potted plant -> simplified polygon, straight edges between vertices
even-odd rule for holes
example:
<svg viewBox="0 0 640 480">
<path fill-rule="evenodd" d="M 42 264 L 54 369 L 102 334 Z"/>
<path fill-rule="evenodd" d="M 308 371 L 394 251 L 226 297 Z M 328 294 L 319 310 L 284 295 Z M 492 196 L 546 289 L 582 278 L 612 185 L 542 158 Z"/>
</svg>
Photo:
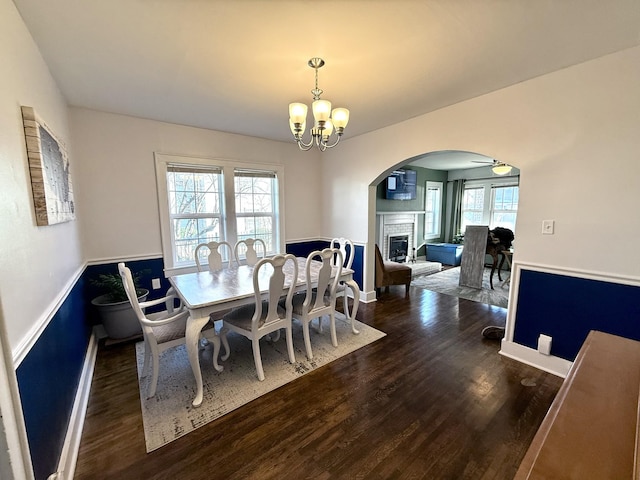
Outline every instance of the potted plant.
<svg viewBox="0 0 640 480">
<path fill-rule="evenodd" d="M 135 336 L 139 336 L 142 333 L 140 324 L 126 294 L 122 280 L 119 274 L 104 273 L 89 281 L 91 284 L 99 288 L 103 293 L 90 302 L 96 307 L 102 323 L 108 336 L 113 339 L 123 339 Z M 140 272 L 133 277 L 139 302 L 145 301 L 150 291 L 139 287 L 138 282 L 141 275 Z"/>
</svg>

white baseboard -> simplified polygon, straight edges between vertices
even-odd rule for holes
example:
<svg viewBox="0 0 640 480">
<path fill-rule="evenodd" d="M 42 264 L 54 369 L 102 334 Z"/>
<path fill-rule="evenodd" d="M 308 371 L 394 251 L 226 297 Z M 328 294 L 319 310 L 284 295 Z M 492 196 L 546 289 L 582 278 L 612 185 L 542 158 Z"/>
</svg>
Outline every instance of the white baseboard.
<svg viewBox="0 0 640 480">
<path fill-rule="evenodd" d="M 87 350 L 80 379 L 77 390 L 72 411 L 56 473 L 50 477 L 59 480 L 72 480 L 74 475 L 84 422 L 87 408 L 95 365 L 98 347 L 95 331 L 91 336 Z"/>
<path fill-rule="evenodd" d="M 360 302 L 364 303 L 368 303 L 377 301 L 376 291 L 374 290 L 367 292 L 361 291 L 360 296 Z"/>
<path fill-rule="evenodd" d="M 531 348 L 503 339 L 501 345 L 500 354 L 507 357 L 534 367 L 560 377 L 565 378 L 573 363 L 561 358 L 549 355 L 544 355 Z"/>
</svg>

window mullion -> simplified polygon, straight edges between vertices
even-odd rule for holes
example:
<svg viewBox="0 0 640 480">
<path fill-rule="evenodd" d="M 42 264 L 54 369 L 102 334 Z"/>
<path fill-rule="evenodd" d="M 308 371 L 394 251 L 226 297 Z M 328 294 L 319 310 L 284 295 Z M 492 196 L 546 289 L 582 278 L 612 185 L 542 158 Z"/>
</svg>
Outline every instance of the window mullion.
<svg viewBox="0 0 640 480">
<path fill-rule="evenodd" d="M 224 194 L 224 207 L 223 212 L 225 212 L 222 219 L 223 230 L 223 238 L 233 246 L 238 240 L 237 236 L 236 213 L 235 190 L 235 183 L 234 166 L 225 166 L 223 169 L 223 174 L 224 184 L 223 188 Z"/>
</svg>

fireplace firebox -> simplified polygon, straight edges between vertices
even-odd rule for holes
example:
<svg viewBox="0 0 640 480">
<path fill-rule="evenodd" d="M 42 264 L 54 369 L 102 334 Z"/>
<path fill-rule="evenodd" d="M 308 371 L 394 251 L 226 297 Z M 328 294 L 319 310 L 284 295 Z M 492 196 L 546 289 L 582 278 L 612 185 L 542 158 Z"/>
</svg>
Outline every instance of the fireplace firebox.
<svg viewBox="0 0 640 480">
<path fill-rule="evenodd" d="M 398 235 L 396 236 L 389 236 L 389 260 L 400 263 L 402 263 L 406 261 L 408 250 L 408 245 L 409 235 Z"/>
</svg>

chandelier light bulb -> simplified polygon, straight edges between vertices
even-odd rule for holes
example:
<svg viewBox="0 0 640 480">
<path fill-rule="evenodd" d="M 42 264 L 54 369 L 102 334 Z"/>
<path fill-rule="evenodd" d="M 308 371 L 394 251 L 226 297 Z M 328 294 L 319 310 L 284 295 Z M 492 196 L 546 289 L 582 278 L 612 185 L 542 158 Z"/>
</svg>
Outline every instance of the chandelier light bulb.
<svg viewBox="0 0 640 480">
<path fill-rule="evenodd" d="M 312 107 L 314 118 L 317 123 L 322 122 L 326 122 L 330 118 L 331 110 L 331 102 L 327 100 L 315 100 L 312 105 Z"/>
<path fill-rule="evenodd" d="M 333 124 L 331 119 L 330 119 L 325 122 L 324 126 L 324 130 L 322 133 L 323 137 L 327 137 L 326 138 L 330 137 L 333 132 L 334 125 Z"/>
<path fill-rule="evenodd" d="M 335 108 L 332 112 L 331 117 L 333 124 L 337 129 L 340 128 L 344 129 L 347 125 L 349 120 L 349 110 L 345 108 Z"/>
<path fill-rule="evenodd" d="M 291 122 L 296 123 L 302 123 L 306 121 L 308 106 L 302 103 L 290 103 L 289 106 L 289 114 Z"/>
</svg>

